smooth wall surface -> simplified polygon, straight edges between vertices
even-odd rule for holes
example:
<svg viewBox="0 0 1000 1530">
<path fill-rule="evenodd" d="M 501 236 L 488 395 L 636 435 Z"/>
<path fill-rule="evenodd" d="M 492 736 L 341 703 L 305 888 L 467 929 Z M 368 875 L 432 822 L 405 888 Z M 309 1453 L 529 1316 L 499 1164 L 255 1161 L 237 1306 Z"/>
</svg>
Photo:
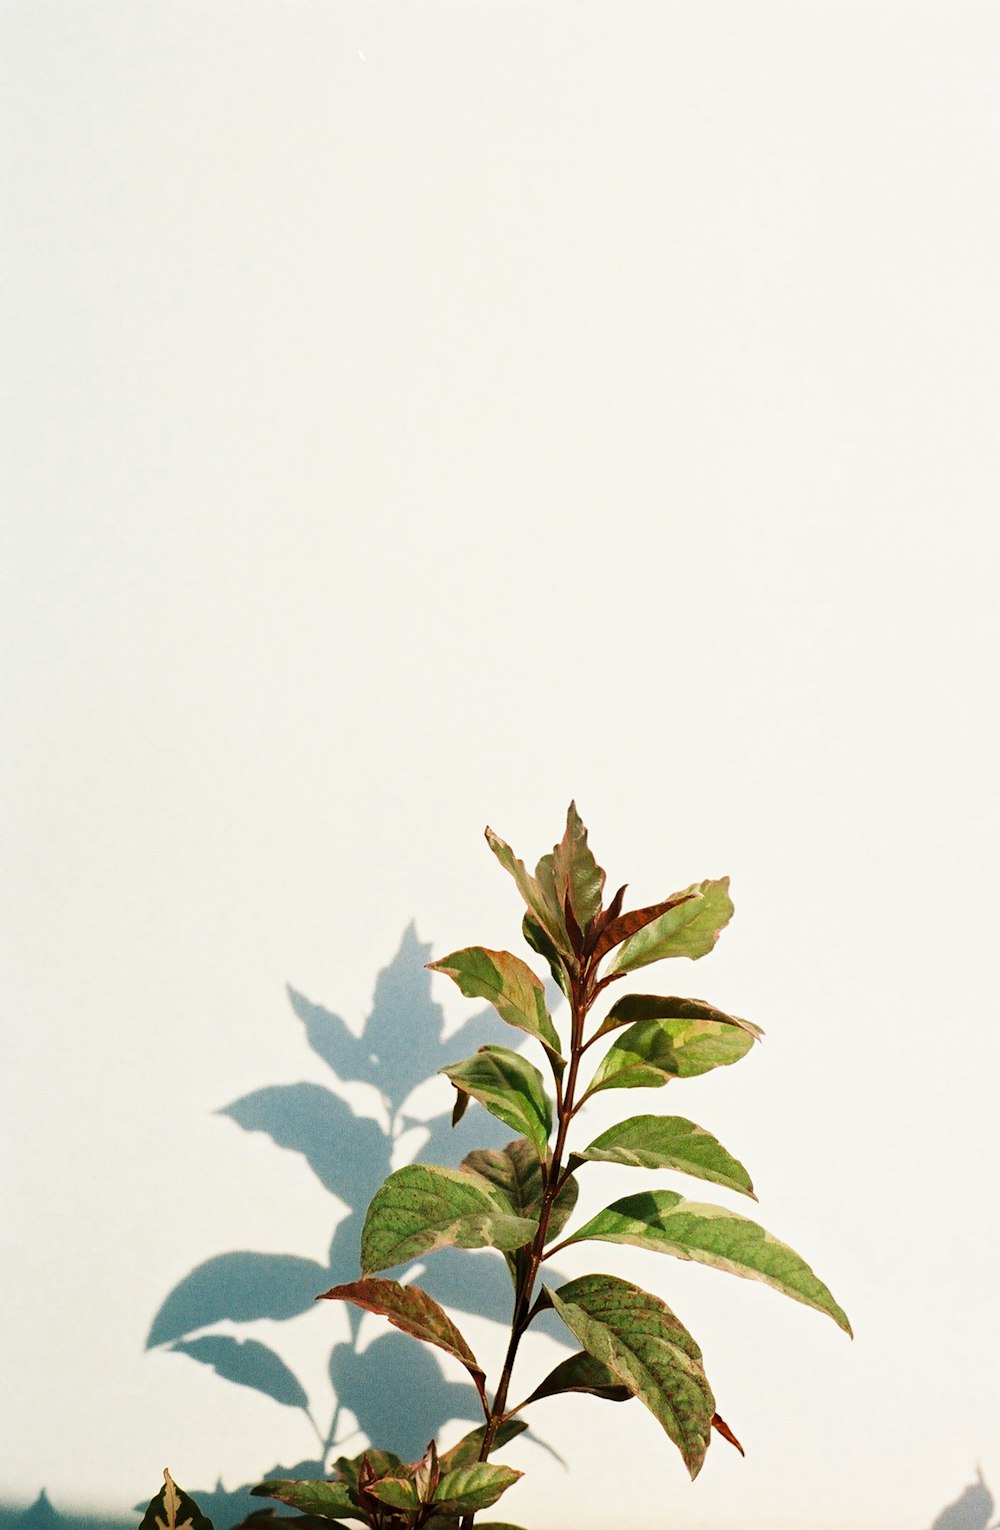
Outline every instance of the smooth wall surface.
<svg viewBox="0 0 1000 1530">
<path fill-rule="evenodd" d="M 393 1017 L 441 1004 L 447 1033 L 477 1011 L 420 963 L 469 942 L 519 949 L 517 896 L 480 837 L 487 821 L 532 860 L 553 843 L 574 794 L 608 874 L 646 902 L 702 877 L 731 873 L 737 914 L 713 956 L 655 979 L 748 1016 L 768 1031 L 752 1059 L 632 1108 L 690 1113 L 752 1169 L 763 1223 L 807 1256 L 853 1317 L 856 1339 L 760 1286 L 634 1252 L 599 1248 L 599 1263 L 662 1291 L 701 1341 L 722 1412 L 748 1446 L 745 1462 L 718 1441 L 697 1483 L 639 1405 L 545 1404 L 535 1427 L 564 1460 L 525 1444 L 505 1515 L 546 1530 L 668 1524 L 692 1530 L 925 1530 L 976 1472 L 1000 1494 L 997 1283 L 996 646 L 1000 15 L 992 4 L 568 2 L 6 0 L 0 98 L 9 246 L 4 256 L 4 671 L 3 1451 L 0 1500 L 118 1513 L 152 1494 L 165 1463 L 185 1486 L 244 1483 L 316 1449 L 304 1412 L 146 1339 L 167 1294 L 213 1255 L 249 1250 L 323 1264 L 344 1203 L 286 1143 L 223 1112 L 257 1090 L 332 1083 L 284 986 L 362 1030 L 380 973 L 398 958 Z M 294 1317 L 215 1322 L 208 1335 L 255 1339 L 282 1356 L 322 1421 L 333 1406 L 326 1359 L 346 1320 L 327 1303 Z M 343 1095 L 382 1132 L 384 1103 L 357 1081 Z M 627 1188 L 610 1170 L 587 1184 L 593 1210 Z M 468 1333 L 495 1364 L 501 1330 L 472 1317 Z M 445 1085 L 416 1099 L 414 1121 L 448 1107 Z"/>
</svg>

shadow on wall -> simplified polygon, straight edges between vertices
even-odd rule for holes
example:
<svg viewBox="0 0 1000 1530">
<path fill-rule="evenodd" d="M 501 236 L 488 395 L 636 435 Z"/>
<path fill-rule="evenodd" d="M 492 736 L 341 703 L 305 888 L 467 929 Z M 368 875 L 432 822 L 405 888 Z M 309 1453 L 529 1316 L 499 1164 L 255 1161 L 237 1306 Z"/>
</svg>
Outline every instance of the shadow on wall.
<svg viewBox="0 0 1000 1530">
<path fill-rule="evenodd" d="M 279 1351 L 254 1336 L 236 1337 L 220 1328 L 266 1321 L 287 1322 L 313 1310 L 317 1295 L 359 1276 L 360 1235 L 369 1202 L 395 1162 L 417 1160 L 455 1166 L 473 1147 L 498 1146 L 510 1139 L 510 1129 L 476 1107 L 453 1129 L 449 1108 L 429 1118 L 411 1112 L 413 1095 L 445 1066 L 470 1054 L 505 1028 L 490 1006 L 473 1015 L 444 1042 L 442 1008 L 431 1000 L 430 974 L 424 969 L 432 949 L 419 941 L 412 923 L 404 933 L 398 951 L 376 980 L 373 1007 L 358 1038 L 340 1017 L 289 988 L 290 1003 L 310 1047 L 330 1069 L 330 1088 L 309 1082 L 260 1088 L 220 1111 L 244 1131 L 264 1133 L 277 1146 L 297 1154 L 340 1205 L 331 1210 L 332 1235 L 326 1264 L 297 1255 L 238 1250 L 219 1254 L 198 1265 L 169 1292 L 156 1313 L 146 1343 L 211 1368 L 226 1383 L 247 1387 L 302 1415 L 305 1458 L 289 1465 L 262 1462 L 259 1476 L 322 1477 L 338 1454 L 355 1455 L 369 1442 L 415 1460 L 451 1420 L 479 1425 L 483 1414 L 473 1385 L 448 1380 L 430 1349 L 394 1330 L 358 1347 L 364 1314 L 349 1304 L 336 1304 L 339 1331 L 348 1326 L 348 1338 L 330 1349 L 325 1414 Z M 419 1273 L 421 1285 L 449 1309 L 507 1321 L 513 1292 L 503 1260 L 489 1251 L 467 1253 L 445 1248 L 392 1273 L 402 1280 Z M 27 1511 L 0 1507 L 0 1530 L 90 1530 L 135 1527 L 138 1517 L 61 1516 L 43 1493 Z M 218 1530 L 228 1530 L 262 1505 L 248 1494 L 253 1483 L 227 1490 L 220 1481 L 210 1490 L 182 1482 Z M 341 1091 L 359 1083 L 376 1089 L 384 1113 L 381 1121 L 357 1113 Z M 564 1345 L 571 1342 L 554 1317 L 543 1315 L 536 1326 Z M 416 1152 L 400 1139 L 412 1131 Z"/>
<path fill-rule="evenodd" d="M 977 1481 L 966 1488 L 956 1502 L 943 1509 L 933 1523 L 931 1530 L 1000 1530 L 1000 1521 L 990 1524 L 995 1502 L 984 1480 L 981 1469 L 977 1467 Z"/>
<path fill-rule="evenodd" d="M 376 981 L 373 1007 L 358 1038 L 338 1016 L 290 989 L 291 1006 L 309 1045 L 330 1069 L 332 1088 L 306 1082 L 262 1088 L 233 1102 L 221 1111 L 243 1131 L 265 1133 L 277 1146 L 296 1153 L 347 1212 L 332 1211 L 333 1228 L 327 1264 L 292 1254 L 228 1251 L 199 1264 L 168 1293 L 152 1323 L 146 1348 L 164 1348 L 214 1370 L 223 1382 L 251 1388 L 281 1406 L 299 1411 L 312 1456 L 290 1465 L 263 1464 L 258 1480 L 266 1476 L 321 1476 L 338 1454 L 357 1454 L 368 1440 L 415 1460 L 450 1421 L 478 1424 L 482 1417 L 474 1387 L 448 1380 L 430 1350 L 394 1330 L 359 1349 L 362 1314 L 349 1304 L 336 1305 L 348 1325 L 348 1338 L 332 1346 L 327 1366 L 333 1394 L 326 1416 L 278 1351 L 254 1337 L 236 1338 L 218 1326 L 292 1320 L 313 1309 L 317 1294 L 358 1276 L 361 1227 L 369 1201 L 397 1158 L 407 1158 L 401 1138 L 415 1127 L 422 1138 L 416 1160 L 455 1165 L 473 1147 L 506 1142 L 510 1130 L 476 1107 L 453 1129 L 448 1110 L 426 1119 L 408 1110 L 416 1090 L 443 1067 L 495 1039 L 502 1024 L 491 1007 L 474 1015 L 444 1043 L 442 1009 L 432 1001 L 426 963 L 431 951 L 409 926 L 394 957 Z M 448 1308 L 506 1320 L 512 1293 L 503 1261 L 487 1252 L 470 1255 L 445 1248 L 401 1272 L 403 1278 L 420 1270 L 420 1283 Z M 0 1530 L 134 1530 L 140 1516 L 59 1514 L 44 1494 L 26 1511 L 0 1507 Z M 978 1479 L 936 1517 L 930 1530 L 1000 1530 L 991 1520 L 995 1503 L 979 1472 Z M 250 1483 L 227 1491 L 220 1482 L 211 1490 L 183 1483 L 218 1530 L 229 1530 L 262 1504 L 249 1496 Z M 360 1083 L 375 1087 L 383 1105 L 382 1122 L 357 1114 L 338 1089 Z M 568 1342 L 553 1320 L 549 1336 Z M 395 1404 L 405 1397 L 405 1415 Z"/>
<path fill-rule="evenodd" d="M 334 1398 L 325 1415 L 278 1351 L 254 1337 L 236 1338 L 216 1325 L 290 1320 L 314 1309 L 315 1298 L 331 1286 L 358 1278 L 361 1229 L 368 1204 L 398 1157 L 456 1165 L 472 1147 L 500 1145 L 511 1132 L 480 1108 L 452 1128 L 449 1109 L 427 1119 L 408 1111 L 412 1095 L 444 1066 L 495 1040 L 502 1024 L 489 1006 L 471 1017 L 444 1043 L 442 1009 L 432 1001 L 427 963 L 431 947 L 420 942 L 411 923 L 394 958 L 377 977 L 372 1010 L 357 1038 L 340 1017 L 290 989 L 290 1003 L 312 1049 L 331 1070 L 331 1088 L 309 1082 L 260 1088 L 221 1111 L 244 1131 L 265 1133 L 278 1147 L 295 1152 L 348 1211 L 334 1226 L 326 1265 L 297 1255 L 236 1251 L 220 1254 L 195 1267 L 167 1296 L 153 1320 L 146 1347 L 165 1347 L 215 1371 L 225 1382 L 249 1387 L 302 1414 L 304 1441 L 312 1437 L 311 1458 L 276 1467 L 263 1462 L 261 1475 L 320 1476 L 339 1454 L 355 1454 L 369 1441 L 415 1460 L 451 1419 L 477 1424 L 483 1419 L 475 1388 L 446 1378 L 433 1352 L 395 1330 L 358 1348 L 363 1314 L 347 1303 L 336 1308 L 348 1323 L 348 1339 L 332 1346 L 327 1367 Z M 421 1285 L 448 1308 L 506 1321 L 512 1294 L 504 1261 L 487 1252 L 472 1255 L 445 1248 L 398 1272 L 401 1279 L 419 1272 Z M 261 1501 L 248 1498 L 249 1485 L 226 1491 L 220 1481 L 213 1490 L 188 1489 L 219 1530 L 240 1522 Z M 360 1083 L 374 1087 L 382 1101 L 383 1122 L 357 1114 L 338 1089 Z M 403 1153 L 400 1139 L 415 1127 L 424 1138 L 415 1154 Z M 554 1325 L 550 1335 L 567 1343 Z"/>
</svg>

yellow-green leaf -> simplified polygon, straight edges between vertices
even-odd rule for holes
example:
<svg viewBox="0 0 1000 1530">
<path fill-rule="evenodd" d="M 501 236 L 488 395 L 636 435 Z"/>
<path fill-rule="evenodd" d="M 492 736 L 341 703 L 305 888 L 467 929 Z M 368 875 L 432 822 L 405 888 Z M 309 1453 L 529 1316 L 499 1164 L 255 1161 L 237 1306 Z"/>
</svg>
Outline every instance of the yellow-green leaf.
<svg viewBox="0 0 1000 1530">
<path fill-rule="evenodd" d="M 515 1138 L 501 1149 L 479 1149 L 467 1154 L 462 1166 L 479 1174 L 502 1192 L 514 1213 L 531 1219 L 537 1224 L 541 1209 L 544 1192 L 541 1162 L 531 1142 L 525 1138 Z M 571 1176 L 556 1196 L 549 1218 L 546 1242 L 557 1237 L 571 1215 L 577 1201 L 578 1185 Z"/>
<path fill-rule="evenodd" d="M 850 1322 L 826 1286 L 799 1255 L 751 1220 L 714 1205 L 690 1202 L 671 1191 L 653 1191 L 623 1198 L 597 1214 L 566 1242 L 593 1240 L 624 1243 L 694 1261 L 743 1277 L 766 1283 L 783 1294 L 831 1316 L 838 1326 L 850 1335 Z"/>
<path fill-rule="evenodd" d="M 459 1090 L 479 1100 L 489 1112 L 532 1141 L 540 1157 L 546 1157 L 552 1124 L 551 1105 L 539 1070 L 519 1054 L 503 1047 L 486 1046 L 464 1061 L 441 1070 Z"/>
<path fill-rule="evenodd" d="M 586 1351 L 605 1367 L 614 1379 L 646 1405 L 678 1447 L 692 1477 L 701 1469 L 710 1439 L 714 1399 L 703 1368 L 700 1349 L 681 1322 L 660 1299 L 630 1283 L 609 1275 L 588 1275 L 548 1293 L 556 1311 Z"/>
<path fill-rule="evenodd" d="M 613 959 L 609 971 L 628 972 L 662 959 L 681 956 L 697 959 L 712 950 L 720 933 L 732 916 L 733 906 L 729 893 L 729 877 L 693 884 L 676 897 L 695 894 L 689 901 L 680 902 L 624 942 Z"/>
<path fill-rule="evenodd" d="M 587 831 L 578 814 L 575 802 L 571 802 L 568 810 L 565 833 L 561 842 L 554 847 L 551 864 L 556 898 L 560 907 L 568 900 L 580 930 L 584 931 L 601 908 L 605 877 L 605 871 L 598 866 L 588 844 Z"/>
<path fill-rule="evenodd" d="M 746 1055 L 756 1039 L 750 1031 L 727 1020 L 677 1019 L 640 1021 L 630 1026 L 609 1049 L 595 1071 L 587 1094 L 611 1088 L 660 1087 L 671 1079 L 697 1076 L 719 1066 L 731 1065 Z"/>
<path fill-rule="evenodd" d="M 509 845 L 487 827 L 485 833 L 488 844 L 500 863 L 513 878 L 525 904 L 543 927 L 558 950 L 567 957 L 572 955 L 561 910 L 549 898 L 537 878 L 530 875 L 522 861 L 517 858 Z"/>
<path fill-rule="evenodd" d="M 399 1264 L 449 1244 L 463 1248 L 495 1247 L 507 1251 L 521 1246 L 535 1235 L 536 1223 L 512 1215 L 478 1175 L 432 1165 L 412 1164 L 395 1171 L 379 1188 L 369 1207 L 361 1237 L 361 1265 L 363 1277 Z"/>
<path fill-rule="evenodd" d="M 559 1038 L 546 1005 L 543 985 L 528 965 L 509 952 L 473 947 L 460 950 L 440 960 L 428 964 L 431 970 L 443 972 L 452 978 L 467 998 L 487 998 L 505 1022 L 537 1038 L 556 1059 L 561 1059 Z"/>
<path fill-rule="evenodd" d="M 574 1155 L 574 1160 L 611 1162 L 630 1167 L 675 1170 L 725 1187 L 755 1198 L 751 1181 L 746 1169 L 724 1149 L 713 1135 L 685 1118 L 670 1116 L 641 1115 L 619 1122 L 600 1135 L 581 1153 Z"/>
</svg>

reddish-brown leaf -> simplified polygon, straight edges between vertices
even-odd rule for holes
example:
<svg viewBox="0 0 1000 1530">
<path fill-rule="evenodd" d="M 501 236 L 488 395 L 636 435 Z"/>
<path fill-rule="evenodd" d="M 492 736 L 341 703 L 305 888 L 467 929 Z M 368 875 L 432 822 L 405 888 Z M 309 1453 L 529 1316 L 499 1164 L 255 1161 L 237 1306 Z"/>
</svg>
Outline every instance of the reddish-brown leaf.
<svg viewBox="0 0 1000 1530">
<path fill-rule="evenodd" d="M 743 1446 L 727 1424 L 716 1412 L 711 1419 L 711 1426 L 739 1451 L 742 1457 L 746 1455 Z"/>
<path fill-rule="evenodd" d="M 393 1325 L 414 1338 L 435 1345 L 456 1358 L 464 1365 L 475 1383 L 486 1410 L 488 1406 L 485 1394 L 485 1374 L 467 1342 L 442 1308 L 422 1289 L 412 1284 L 405 1286 L 391 1279 L 369 1277 L 330 1288 L 317 1299 L 345 1300 L 363 1309 L 386 1317 Z"/>
<path fill-rule="evenodd" d="M 692 900 L 697 894 L 689 892 L 675 895 L 660 903 L 620 915 L 607 925 L 596 944 L 593 955 L 595 960 L 599 960 L 615 947 L 675 907 Z"/>
</svg>

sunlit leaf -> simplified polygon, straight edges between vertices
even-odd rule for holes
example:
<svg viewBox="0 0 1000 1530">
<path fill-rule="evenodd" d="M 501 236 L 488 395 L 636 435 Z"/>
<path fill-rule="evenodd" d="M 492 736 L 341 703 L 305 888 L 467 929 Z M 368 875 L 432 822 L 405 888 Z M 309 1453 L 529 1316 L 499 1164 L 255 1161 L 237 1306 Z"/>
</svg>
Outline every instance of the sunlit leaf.
<svg viewBox="0 0 1000 1530">
<path fill-rule="evenodd" d="M 484 1424 L 467 1434 L 451 1448 L 440 1456 L 441 1470 L 446 1472 L 473 1465 L 478 1461 L 486 1428 Z M 498 1426 L 492 1448 L 493 1452 L 501 1449 L 526 1430 L 528 1426 L 525 1421 L 514 1419 L 506 1419 Z"/>
<path fill-rule="evenodd" d="M 361 1242 L 361 1265 L 363 1276 L 400 1264 L 437 1248 L 453 1245 L 463 1248 L 495 1247 L 507 1251 L 521 1246 L 535 1235 L 535 1223 L 510 1215 L 478 1175 L 429 1165 L 409 1164 L 391 1174 L 375 1195 L 368 1210 Z"/>
<path fill-rule="evenodd" d="M 172 1344 L 171 1351 L 184 1354 L 213 1368 L 221 1378 L 263 1393 L 284 1406 L 302 1409 L 308 1408 L 308 1397 L 297 1378 L 278 1354 L 266 1345 L 254 1339 L 240 1340 L 227 1335 L 211 1334 Z"/>
<path fill-rule="evenodd" d="M 543 985 L 528 965 L 509 952 L 474 947 L 461 950 L 428 965 L 433 970 L 444 972 L 452 978 L 466 997 L 488 999 L 505 1022 L 535 1037 L 557 1058 L 561 1057 L 559 1038 L 546 1005 Z"/>
<path fill-rule="evenodd" d="M 503 1047 L 487 1046 L 463 1062 L 441 1069 L 456 1087 L 479 1100 L 493 1115 L 533 1142 L 540 1156 L 545 1157 L 552 1123 L 550 1102 L 539 1070 L 519 1054 Z"/>
<path fill-rule="evenodd" d="M 729 877 L 693 884 L 676 897 L 695 894 L 700 896 L 678 903 L 625 941 L 612 961 L 610 970 L 628 973 L 663 958 L 682 956 L 697 959 L 712 950 L 721 930 L 729 921 L 734 910 L 728 891 Z"/>
<path fill-rule="evenodd" d="M 385 1477 L 368 1484 L 365 1490 L 372 1496 L 394 1508 L 412 1512 L 420 1508 L 420 1496 L 413 1478 L 401 1478 Z"/>
<path fill-rule="evenodd" d="M 547 1293 L 561 1318 L 587 1352 L 604 1365 L 614 1378 L 647 1406 L 677 1446 L 693 1478 L 701 1468 L 709 1442 L 715 1401 L 703 1369 L 700 1349 L 683 1325 L 660 1299 L 618 1277 L 589 1274 Z"/>
<path fill-rule="evenodd" d="M 585 1393 L 610 1401 L 627 1401 L 634 1395 L 631 1389 L 620 1383 L 609 1367 L 586 1351 L 580 1351 L 558 1364 L 529 1396 L 521 1406 L 555 1395 L 571 1392 Z"/>
<path fill-rule="evenodd" d="M 600 1161 L 647 1169 L 671 1169 L 735 1190 L 755 1198 L 751 1181 L 744 1167 L 724 1149 L 713 1135 L 688 1120 L 674 1116 L 639 1115 L 614 1125 L 599 1136 L 580 1153 L 573 1155 L 573 1161 Z"/>
<path fill-rule="evenodd" d="M 748 1030 L 724 1021 L 693 1019 L 640 1021 L 629 1027 L 609 1049 L 595 1071 L 587 1094 L 611 1088 L 660 1087 L 671 1079 L 697 1076 L 719 1066 L 730 1065 L 743 1058 L 753 1045 L 754 1037 Z"/>
<path fill-rule="evenodd" d="M 342 1482 L 271 1479 L 250 1489 L 253 1496 L 274 1498 L 305 1513 L 326 1516 L 342 1515 L 348 1518 L 363 1518 L 346 1484 Z"/>
<path fill-rule="evenodd" d="M 345 1300 L 370 1312 L 384 1316 L 395 1326 L 415 1339 L 434 1345 L 459 1360 L 473 1378 L 485 1406 L 485 1374 L 465 1339 L 442 1308 L 426 1292 L 414 1285 L 404 1286 L 393 1280 L 370 1278 L 336 1286 L 322 1294 L 324 1299 Z"/>
<path fill-rule="evenodd" d="M 152 1499 L 137 1530 L 213 1530 L 212 1521 L 202 1514 L 195 1500 L 176 1486 L 169 1472 L 164 1469 L 164 1484 L 157 1495 Z"/>
<path fill-rule="evenodd" d="M 501 1149 L 478 1149 L 465 1156 L 463 1166 L 485 1178 L 502 1192 L 515 1213 L 538 1222 L 544 1191 L 541 1162 L 531 1142 L 524 1138 L 516 1138 Z M 556 1196 L 549 1218 L 546 1241 L 553 1240 L 566 1224 L 575 1206 L 578 1194 L 578 1185 L 571 1176 Z"/>
<path fill-rule="evenodd" d="M 629 1244 L 691 1260 L 750 1279 L 761 1281 L 790 1297 L 827 1314 L 850 1335 L 851 1331 L 848 1319 L 827 1288 L 800 1256 L 752 1221 L 720 1207 L 687 1201 L 672 1191 L 653 1191 L 623 1198 L 597 1214 L 566 1242 L 594 1240 Z"/>
<path fill-rule="evenodd" d="M 488 827 L 485 832 L 488 844 L 500 863 L 514 879 L 525 904 L 545 930 L 556 947 L 563 955 L 572 956 L 561 911 L 558 905 L 550 902 L 537 878 L 530 875 L 522 861 L 515 856 L 511 848 Z"/>
<path fill-rule="evenodd" d="M 706 1020 L 735 1026 L 746 1031 L 755 1039 L 761 1039 L 764 1033 L 760 1027 L 742 1018 L 728 1013 L 700 999 L 641 994 L 626 994 L 613 1005 L 596 1033 L 594 1039 L 630 1024 L 643 1020 L 668 1019 Z"/>
<path fill-rule="evenodd" d="M 478 1462 L 472 1465 L 457 1468 L 442 1475 L 433 1502 L 447 1505 L 458 1513 L 474 1513 L 493 1504 L 523 1473 L 508 1467 L 488 1462 Z"/>
<path fill-rule="evenodd" d="M 578 814 L 575 802 L 570 802 L 563 840 L 553 849 L 552 868 L 557 905 L 562 907 L 567 899 L 580 929 L 584 931 L 600 909 L 605 881 L 605 872 L 597 864 L 588 844 L 587 831 Z"/>
</svg>

